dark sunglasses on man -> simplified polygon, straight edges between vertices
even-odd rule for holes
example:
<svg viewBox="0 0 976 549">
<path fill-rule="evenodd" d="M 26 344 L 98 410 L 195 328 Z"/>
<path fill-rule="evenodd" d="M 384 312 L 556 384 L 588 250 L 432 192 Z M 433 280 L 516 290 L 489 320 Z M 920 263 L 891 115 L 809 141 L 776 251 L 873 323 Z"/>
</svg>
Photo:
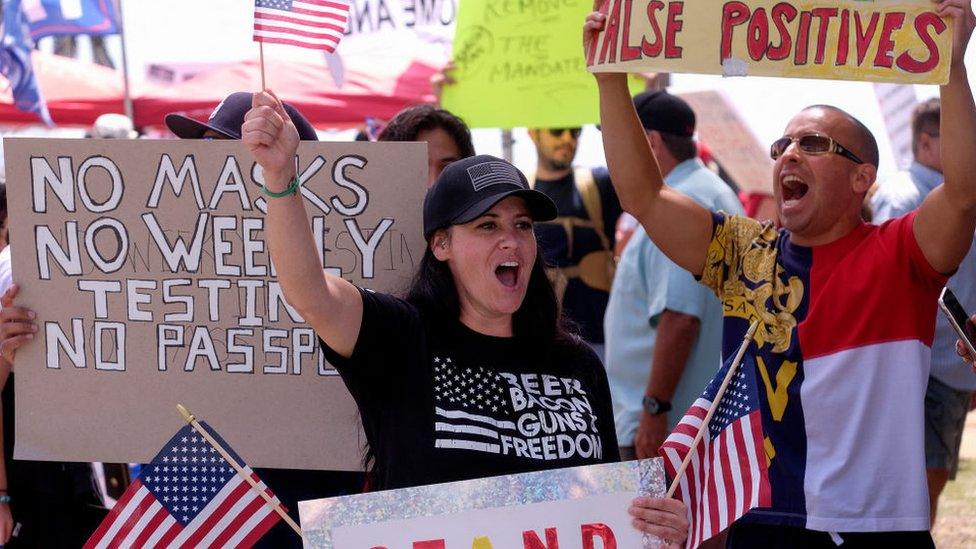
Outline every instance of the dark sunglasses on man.
<svg viewBox="0 0 976 549">
<path fill-rule="evenodd" d="M 573 139 L 578 139 L 581 133 L 582 129 L 578 127 L 576 128 L 551 128 L 547 131 L 554 137 L 558 138 L 562 137 L 564 133 L 568 131 Z"/>
<path fill-rule="evenodd" d="M 808 155 L 819 155 L 833 153 L 838 154 L 858 164 L 863 164 L 864 162 L 849 150 L 838 143 L 831 138 L 820 134 L 811 133 L 793 137 L 785 136 L 773 142 L 770 148 L 770 155 L 773 160 L 778 159 L 794 141 L 798 146 L 801 152 Z"/>
</svg>

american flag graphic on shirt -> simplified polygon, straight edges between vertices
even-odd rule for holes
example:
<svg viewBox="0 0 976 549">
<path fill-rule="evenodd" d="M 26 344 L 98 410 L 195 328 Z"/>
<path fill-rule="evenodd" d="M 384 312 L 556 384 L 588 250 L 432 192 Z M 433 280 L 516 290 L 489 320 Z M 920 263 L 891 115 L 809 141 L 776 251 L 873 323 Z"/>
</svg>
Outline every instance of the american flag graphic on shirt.
<svg viewBox="0 0 976 549">
<path fill-rule="evenodd" d="M 739 366 L 708 425 L 706 434 L 693 450 L 691 446 L 732 363 L 727 363 L 718 373 L 701 396 L 691 407 L 662 446 L 661 451 L 669 477 L 674 478 L 689 450 L 694 452 L 688 467 L 680 478 L 678 494 L 687 507 L 691 526 L 687 547 L 693 548 L 722 531 L 753 507 L 769 507 L 771 500 L 757 382 L 755 360 L 747 357 Z"/>
<path fill-rule="evenodd" d="M 500 432 L 515 431 L 514 422 L 494 419 L 500 415 L 511 413 L 511 406 L 502 388 L 505 381 L 498 373 L 488 371 L 480 367 L 457 368 L 449 358 L 434 357 L 434 369 L 435 413 L 438 419 L 434 426 L 437 436 L 435 444 L 439 448 L 460 448 L 500 454 L 499 436 Z"/>
<path fill-rule="evenodd" d="M 603 454 L 596 416 L 590 404 L 586 388 L 574 378 L 535 373 L 512 374 L 474 365 L 460 365 L 448 356 L 435 356 L 433 360 L 435 419 L 435 448 L 474 451 L 544 461 L 560 460 L 576 457 L 601 459 Z"/>
</svg>

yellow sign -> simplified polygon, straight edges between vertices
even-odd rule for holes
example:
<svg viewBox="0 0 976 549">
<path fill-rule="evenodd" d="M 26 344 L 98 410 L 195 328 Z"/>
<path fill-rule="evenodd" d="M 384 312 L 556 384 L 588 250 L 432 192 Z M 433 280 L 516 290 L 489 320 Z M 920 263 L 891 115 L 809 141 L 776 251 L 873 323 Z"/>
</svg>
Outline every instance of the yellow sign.
<svg viewBox="0 0 976 549">
<path fill-rule="evenodd" d="M 753 75 L 934 84 L 943 84 L 948 81 L 951 52 L 951 25 L 934 12 L 934 4 L 929 0 L 872 1 L 868 0 L 826 0 L 815 2 L 778 2 L 770 0 L 689 3 L 682 0 L 605 0 L 602 11 L 608 14 L 606 27 L 586 54 L 590 72 L 636 72 L 651 71 L 688 72 L 737 76 Z"/>
<path fill-rule="evenodd" d="M 544 128 L 570 127 L 599 122 L 598 97 L 595 81 L 585 70 L 585 60 L 581 54 L 580 36 L 582 20 L 592 7 L 592 0 L 554 0 L 542 2 L 499 0 L 466 0 L 460 5 L 452 59 L 457 67 L 452 75 L 458 83 L 444 87 L 442 106 L 463 118 L 470 127 L 481 128 L 539 127 Z M 635 92 L 643 90 L 643 82 L 638 82 L 630 87 Z"/>
</svg>

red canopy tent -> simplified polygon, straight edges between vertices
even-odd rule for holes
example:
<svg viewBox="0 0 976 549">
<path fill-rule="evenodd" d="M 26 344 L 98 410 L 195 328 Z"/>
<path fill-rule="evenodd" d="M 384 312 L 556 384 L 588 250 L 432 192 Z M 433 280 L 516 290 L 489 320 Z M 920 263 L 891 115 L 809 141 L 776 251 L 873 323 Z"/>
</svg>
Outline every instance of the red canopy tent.
<svg viewBox="0 0 976 549">
<path fill-rule="evenodd" d="M 430 80 L 437 68 L 418 61 L 388 61 L 371 63 L 368 71 L 346 68 L 343 88 L 337 89 L 324 60 L 319 63 L 268 59 L 266 66 L 266 83 L 284 100 L 294 105 L 315 125 L 321 127 L 353 127 L 361 125 L 368 116 L 389 119 L 407 105 L 432 99 Z M 33 57 L 33 65 L 53 119 L 57 125 L 91 125 L 100 114 L 124 112 L 122 75 L 119 71 L 35 50 Z M 260 89 L 259 65 L 255 60 L 223 66 L 172 86 L 140 83 L 132 90 L 136 127 L 162 126 L 164 116 L 171 112 L 181 112 L 195 118 L 205 119 L 220 100 L 231 92 Z M 8 88 L 0 93 L 0 124 L 40 124 L 36 114 L 17 111 Z"/>
<path fill-rule="evenodd" d="M 368 72 L 346 68 L 343 88 L 337 88 L 324 61 L 317 63 L 296 61 L 266 60 L 266 84 L 283 100 L 290 103 L 305 115 L 313 125 L 321 127 L 353 127 L 362 125 L 367 117 L 389 119 L 405 106 L 427 100 L 432 100 L 430 78 L 437 69 L 421 62 L 397 63 L 375 63 Z M 247 61 L 223 67 L 166 88 L 158 87 L 135 98 L 136 126 L 162 125 L 164 115 L 173 112 L 181 112 L 191 117 L 205 119 L 220 100 L 235 91 L 260 89 L 260 69 L 257 61 Z"/>
<path fill-rule="evenodd" d="M 32 54 L 32 62 L 41 92 L 46 101 L 53 120 L 57 125 L 91 125 L 99 115 L 110 112 L 123 113 L 124 86 L 121 73 L 99 65 L 80 62 L 74 59 L 34 50 Z M 4 89 L 0 94 L 0 124 L 41 124 L 36 114 L 18 110 L 14 105 L 9 86 L 0 85 Z"/>
</svg>

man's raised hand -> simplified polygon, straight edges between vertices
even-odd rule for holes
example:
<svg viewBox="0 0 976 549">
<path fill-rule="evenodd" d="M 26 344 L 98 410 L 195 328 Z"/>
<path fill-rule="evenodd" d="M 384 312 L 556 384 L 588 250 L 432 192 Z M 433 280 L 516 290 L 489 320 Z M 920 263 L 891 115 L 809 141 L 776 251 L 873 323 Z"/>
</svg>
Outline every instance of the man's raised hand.
<svg viewBox="0 0 976 549">
<path fill-rule="evenodd" d="M 955 67 L 964 67 L 964 58 L 967 47 L 976 26 L 976 17 L 972 7 L 971 0 L 932 0 L 937 4 L 936 11 L 941 17 L 952 17 L 953 33 L 952 64 Z"/>
</svg>

